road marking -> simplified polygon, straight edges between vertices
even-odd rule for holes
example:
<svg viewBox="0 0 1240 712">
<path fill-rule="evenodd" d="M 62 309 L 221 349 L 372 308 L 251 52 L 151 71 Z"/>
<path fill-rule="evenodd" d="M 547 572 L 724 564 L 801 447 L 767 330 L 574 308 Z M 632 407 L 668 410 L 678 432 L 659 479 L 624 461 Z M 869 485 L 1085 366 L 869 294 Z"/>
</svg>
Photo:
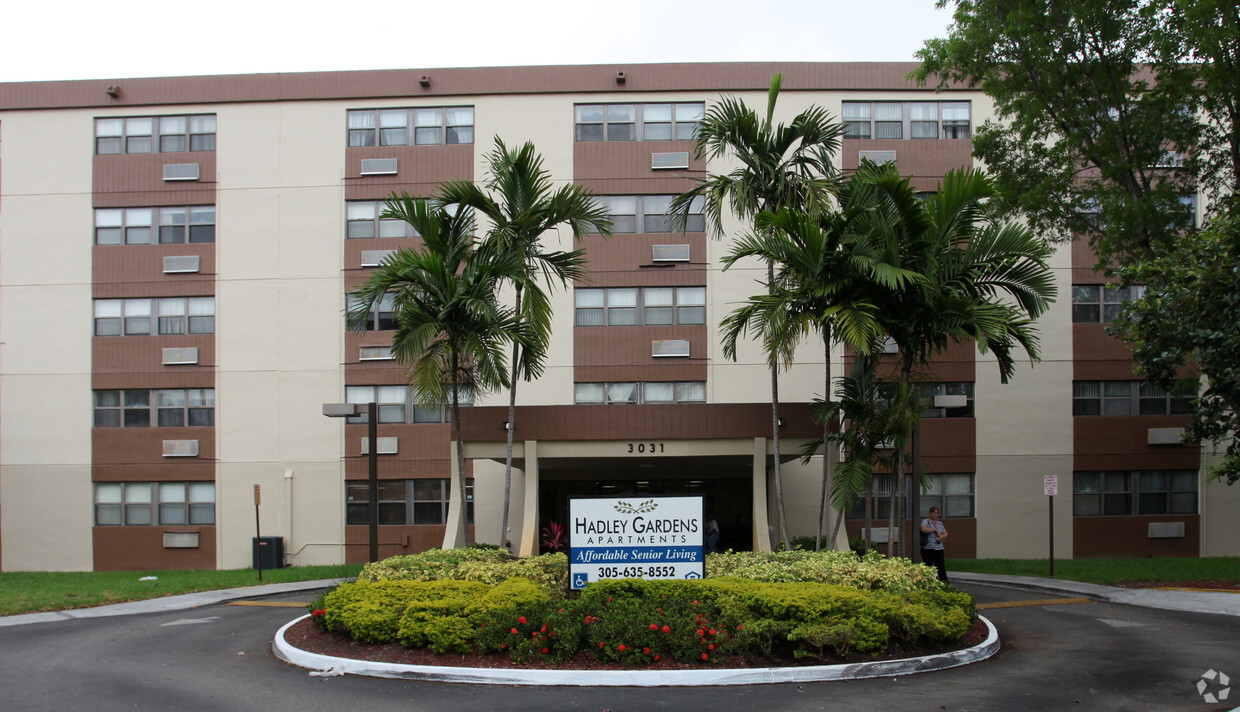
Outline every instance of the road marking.
<svg viewBox="0 0 1240 712">
<path fill-rule="evenodd" d="M 1099 621 L 1114 628 L 1139 627 L 1145 627 L 1147 624 L 1137 622 L 1116 620 L 1114 619 L 1108 619 L 1098 618 Z"/>
<path fill-rule="evenodd" d="M 1089 598 L 1059 598 L 1057 599 L 1052 599 L 1021 601 L 1014 601 L 1000 602 L 977 604 L 976 608 L 980 610 L 990 609 L 1052 605 L 1087 603 L 1092 602 Z"/>
<path fill-rule="evenodd" d="M 209 617 L 190 619 L 180 619 L 159 625 L 162 627 L 208 623 L 209 623 L 219 619 L 218 615 Z"/>
<path fill-rule="evenodd" d="M 310 602 L 280 601 L 234 601 L 228 603 L 228 605 L 243 606 L 268 607 L 293 608 L 306 608 Z"/>
</svg>

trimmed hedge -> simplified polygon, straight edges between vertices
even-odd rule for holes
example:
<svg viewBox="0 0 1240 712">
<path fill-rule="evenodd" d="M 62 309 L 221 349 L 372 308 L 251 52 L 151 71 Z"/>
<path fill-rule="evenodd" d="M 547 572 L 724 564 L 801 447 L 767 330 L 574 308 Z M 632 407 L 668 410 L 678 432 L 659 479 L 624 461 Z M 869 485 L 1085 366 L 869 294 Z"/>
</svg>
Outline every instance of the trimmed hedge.
<svg viewBox="0 0 1240 712">
<path fill-rule="evenodd" d="M 577 600 L 552 598 L 543 587 L 527 579 L 513 578 L 493 587 L 476 581 L 361 581 L 343 584 L 325 598 L 324 625 L 371 644 L 398 641 L 410 647 L 426 647 L 436 652 L 467 651 L 476 646 L 481 652 L 506 652 L 516 661 L 564 661 L 584 650 L 605 661 L 645 664 L 666 659 L 709 664 L 727 655 L 779 654 L 824 660 L 851 652 L 871 653 L 883 650 L 890 642 L 945 641 L 960 639 L 976 616 L 970 595 L 945 588 L 900 593 L 809 582 L 773 583 L 726 577 L 696 581 L 607 580 L 591 584 Z"/>
</svg>

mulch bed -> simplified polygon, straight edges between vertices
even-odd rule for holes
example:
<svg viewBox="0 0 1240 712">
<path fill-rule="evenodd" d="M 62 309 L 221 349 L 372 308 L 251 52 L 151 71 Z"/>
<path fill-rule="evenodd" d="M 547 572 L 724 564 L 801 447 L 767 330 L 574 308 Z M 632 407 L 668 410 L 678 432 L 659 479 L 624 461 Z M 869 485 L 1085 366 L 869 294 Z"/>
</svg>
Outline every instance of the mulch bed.
<svg viewBox="0 0 1240 712">
<path fill-rule="evenodd" d="M 322 631 L 307 618 L 288 628 L 285 638 L 288 643 L 301 650 L 330 656 L 385 663 L 503 669 L 630 670 L 637 666 L 616 662 L 601 662 L 588 653 L 582 653 L 571 660 L 557 665 L 533 662 L 524 664 L 514 663 L 507 654 L 435 654 L 427 649 L 410 649 L 398 644 L 375 645 L 359 643 L 341 634 Z M 863 654 L 853 653 L 824 660 L 771 656 L 749 658 L 726 656 L 717 660 L 715 666 L 727 668 L 747 668 L 839 664 L 898 659 L 945 653 L 978 645 L 987 638 L 987 627 L 979 619 L 959 641 L 949 644 L 892 645 L 884 652 L 877 654 Z M 662 660 L 642 668 L 653 670 L 701 669 L 706 666 L 699 664 L 679 663 L 673 660 Z"/>
</svg>

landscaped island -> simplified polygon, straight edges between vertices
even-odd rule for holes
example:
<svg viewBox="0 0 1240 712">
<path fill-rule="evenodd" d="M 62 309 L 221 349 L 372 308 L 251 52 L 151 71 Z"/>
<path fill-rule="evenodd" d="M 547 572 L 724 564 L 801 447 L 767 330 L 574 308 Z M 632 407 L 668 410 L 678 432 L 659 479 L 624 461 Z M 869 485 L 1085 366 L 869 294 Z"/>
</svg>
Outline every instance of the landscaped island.
<svg viewBox="0 0 1240 712">
<path fill-rule="evenodd" d="M 559 553 L 521 559 L 495 549 L 455 549 L 392 558 L 366 566 L 356 582 L 341 584 L 311 604 L 312 619 L 319 627 L 367 644 L 400 644 L 437 653 L 506 655 L 516 662 L 543 666 L 566 664 L 587 654 L 602 663 L 648 666 L 670 663 L 708 665 L 744 657 L 832 663 L 857 654 L 883 656 L 891 645 L 903 649 L 950 644 L 963 638 L 976 619 L 973 597 L 937 582 L 934 570 L 905 560 L 841 552 L 724 553 L 706 557 L 706 580 L 611 580 L 592 583 L 580 594 L 567 592 L 568 558 Z"/>
</svg>

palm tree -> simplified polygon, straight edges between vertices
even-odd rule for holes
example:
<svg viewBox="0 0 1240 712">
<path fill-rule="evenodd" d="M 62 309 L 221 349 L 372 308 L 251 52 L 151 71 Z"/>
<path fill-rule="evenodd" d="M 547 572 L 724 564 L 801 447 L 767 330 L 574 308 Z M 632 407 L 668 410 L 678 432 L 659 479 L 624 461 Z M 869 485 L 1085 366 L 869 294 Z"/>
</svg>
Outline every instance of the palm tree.
<svg viewBox="0 0 1240 712">
<path fill-rule="evenodd" d="M 760 212 L 755 220 L 756 232 L 737 241 L 723 262 L 725 271 L 744 257 L 758 257 L 778 266 L 772 288 L 764 295 L 754 296 L 724 319 L 724 355 L 734 359 L 737 338 L 750 329 L 762 337 L 769 356 L 789 351 L 810 332 L 821 335 L 824 351 L 825 384 L 832 384 L 830 348 L 837 339 L 860 353 L 868 353 L 882 335 L 877 309 L 867 296 L 876 289 L 900 289 L 919 276 L 901 268 L 897 251 L 884 222 L 875 215 L 888 207 L 883 184 L 873 179 L 883 177 L 871 166 L 862 169 L 838 189 L 839 209 L 813 216 L 781 209 L 778 213 Z M 830 455 L 824 451 L 816 550 L 821 548 L 831 470 Z M 823 419 L 824 433 L 819 445 L 834 441 L 830 436 L 830 419 Z M 836 536 L 832 536 L 830 547 L 835 547 Z"/>
<path fill-rule="evenodd" d="M 442 185 L 439 196 L 443 203 L 468 206 L 487 218 L 491 226 L 485 239 L 492 250 L 512 256 L 520 261 L 519 273 L 510 278 L 515 292 L 514 312 L 519 323 L 527 324 L 531 340 L 527 343 L 512 341 L 511 369 L 525 380 L 534 380 L 542 374 L 550 335 L 552 311 L 549 296 L 542 286 L 566 286 L 585 273 L 584 250 L 547 251 L 541 243 L 542 234 L 566 224 L 577 241 L 590 232 L 610 236 L 611 221 L 605 208 L 600 207 L 585 189 L 575 185 L 566 185 L 554 191 L 549 172 L 542 168 L 542 159 L 531 142 L 511 150 L 496 136 L 494 150 L 487 156 L 488 174 L 485 191 L 469 181 L 451 181 Z M 501 545 L 506 543 L 509 517 L 517 380 L 513 377 L 509 389 L 509 405 L 502 522 L 500 532 Z"/>
<path fill-rule="evenodd" d="M 385 260 L 369 280 L 351 292 L 350 322 L 356 329 L 377 302 L 391 294 L 397 326 L 391 350 L 399 362 L 409 367 L 409 379 L 416 401 L 423 404 L 450 403 L 456 448 L 457 476 L 452 493 L 461 514 L 458 532 L 449 532 L 447 538 L 470 540 L 466 524 L 465 467 L 461 433 L 460 404 L 463 394 L 478 393 L 509 385 L 509 373 L 504 363 L 504 347 L 509 343 L 527 343 L 532 339 L 515 312 L 501 305 L 496 296 L 496 283 L 520 276 L 522 264 L 516 255 L 494 251 L 478 245 L 474 238 L 472 210 L 459 209 L 452 211 L 404 195 L 388 199 L 383 217 L 401 219 L 413 226 L 422 239 L 421 248 L 401 250 Z"/>
<path fill-rule="evenodd" d="M 1016 349 L 1022 349 L 1033 362 L 1038 359 L 1038 337 L 1033 321 L 1047 309 L 1057 292 L 1048 262 L 1052 250 L 1026 226 L 998 221 L 988 203 L 1001 197 L 993 182 L 980 172 L 968 169 L 948 171 L 936 194 L 923 203 L 919 212 L 906 209 L 918 200 L 909 182 L 895 178 L 901 186 L 889 194 L 902 221 L 891 226 L 901 243 L 903 266 L 923 276 L 904 290 L 887 290 L 873 296 L 882 309 L 884 330 L 898 345 L 900 390 L 908 393 L 914 368 L 926 364 L 952 341 L 973 340 L 980 351 L 995 354 L 1003 384 L 1015 374 Z M 902 441 L 897 442 L 895 464 L 896 485 L 892 491 L 898 498 L 902 489 Z M 920 411 L 919 399 L 904 399 L 905 410 Z M 891 176 L 896 176 L 894 167 L 887 167 Z"/>
<path fill-rule="evenodd" d="M 832 161 L 843 134 L 843 125 L 832 121 L 828 113 L 815 105 L 796 115 L 790 124 L 775 123 L 774 114 L 783 76 L 776 74 L 771 82 L 765 119 L 738 99 L 729 97 L 709 109 L 697 131 L 695 157 L 715 159 L 731 158 L 741 165 L 730 173 L 710 175 L 673 201 L 670 209 L 682 229 L 694 201 L 704 198 L 704 209 L 713 234 L 722 235 L 722 216 L 725 209 L 748 223 L 761 211 L 793 210 L 815 215 L 828 211 L 838 180 Z M 790 347 L 767 349 L 771 376 L 772 425 L 774 456 L 774 476 L 780 536 L 786 549 L 790 547 L 784 504 L 780 458 L 778 376 L 778 362 L 790 360 Z M 767 261 L 767 291 L 775 290 L 774 264 Z"/>
</svg>

